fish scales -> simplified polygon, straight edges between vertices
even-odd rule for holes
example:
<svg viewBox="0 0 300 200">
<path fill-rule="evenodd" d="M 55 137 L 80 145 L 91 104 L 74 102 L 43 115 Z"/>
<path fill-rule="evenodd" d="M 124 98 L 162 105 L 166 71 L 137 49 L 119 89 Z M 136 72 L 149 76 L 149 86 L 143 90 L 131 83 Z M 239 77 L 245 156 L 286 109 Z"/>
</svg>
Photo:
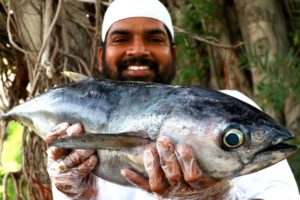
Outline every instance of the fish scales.
<svg viewBox="0 0 300 200">
<path fill-rule="evenodd" d="M 34 130 L 43 140 L 53 127 L 62 122 L 66 121 L 72 123 L 81 122 L 85 131 L 85 136 L 65 138 L 57 141 L 53 145 L 70 148 L 96 149 L 100 161 L 93 173 L 109 181 L 124 185 L 130 184 L 120 175 L 120 170 L 124 168 L 130 168 L 146 176 L 141 154 L 148 145 L 154 145 L 157 138 L 162 135 L 167 135 L 176 143 L 182 143 L 189 144 L 192 148 L 199 164 L 205 175 L 217 179 L 226 179 L 250 173 L 262 169 L 282 160 L 296 151 L 294 146 L 286 145 L 280 143 L 293 138 L 293 134 L 278 124 L 265 113 L 254 107 L 233 97 L 214 90 L 188 86 L 175 86 L 159 84 L 138 82 L 115 82 L 90 78 L 51 89 L 47 92 L 24 103 L 1 115 L 1 120 L 17 120 Z"/>
</svg>

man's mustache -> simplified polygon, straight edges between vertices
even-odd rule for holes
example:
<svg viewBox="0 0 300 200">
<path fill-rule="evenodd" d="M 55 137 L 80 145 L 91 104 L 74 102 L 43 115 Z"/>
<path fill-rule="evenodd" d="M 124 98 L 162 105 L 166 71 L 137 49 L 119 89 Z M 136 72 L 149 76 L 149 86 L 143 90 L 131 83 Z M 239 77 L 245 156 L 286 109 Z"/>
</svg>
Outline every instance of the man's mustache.
<svg viewBox="0 0 300 200">
<path fill-rule="evenodd" d="M 153 60 L 143 57 L 132 57 L 127 59 L 121 60 L 118 64 L 118 70 L 122 70 L 127 69 L 128 66 L 136 65 L 137 66 L 149 66 L 150 69 L 155 71 L 158 70 L 159 66 L 157 62 Z"/>
</svg>

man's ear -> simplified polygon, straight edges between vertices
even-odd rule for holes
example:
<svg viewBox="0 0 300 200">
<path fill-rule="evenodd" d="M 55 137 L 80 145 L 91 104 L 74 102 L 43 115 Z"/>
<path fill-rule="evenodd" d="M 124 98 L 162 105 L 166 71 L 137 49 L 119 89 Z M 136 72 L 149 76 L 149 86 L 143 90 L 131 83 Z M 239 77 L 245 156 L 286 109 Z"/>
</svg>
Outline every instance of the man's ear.
<svg viewBox="0 0 300 200">
<path fill-rule="evenodd" d="M 102 47 L 98 47 L 97 53 L 98 63 L 98 68 L 101 74 L 102 74 L 103 70 L 102 55 L 103 57 L 103 48 Z"/>
<path fill-rule="evenodd" d="M 176 60 L 177 50 L 177 48 L 175 44 L 174 43 L 171 47 L 171 51 L 173 59 Z"/>
</svg>

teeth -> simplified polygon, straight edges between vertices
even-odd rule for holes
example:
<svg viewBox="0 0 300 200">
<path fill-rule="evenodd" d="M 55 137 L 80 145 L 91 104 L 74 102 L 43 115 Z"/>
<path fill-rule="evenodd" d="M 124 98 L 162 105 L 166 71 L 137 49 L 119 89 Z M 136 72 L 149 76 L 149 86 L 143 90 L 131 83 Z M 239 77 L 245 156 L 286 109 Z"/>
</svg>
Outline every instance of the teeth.
<svg viewBox="0 0 300 200">
<path fill-rule="evenodd" d="M 149 68 L 149 66 L 129 66 L 128 69 L 131 70 L 148 70 Z"/>
</svg>

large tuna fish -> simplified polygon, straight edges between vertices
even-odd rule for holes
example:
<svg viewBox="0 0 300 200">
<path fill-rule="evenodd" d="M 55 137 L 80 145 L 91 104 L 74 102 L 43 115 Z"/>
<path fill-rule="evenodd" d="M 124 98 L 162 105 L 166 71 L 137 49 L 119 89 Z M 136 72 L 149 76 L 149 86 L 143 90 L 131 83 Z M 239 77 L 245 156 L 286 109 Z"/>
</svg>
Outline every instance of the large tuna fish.
<svg viewBox="0 0 300 200">
<path fill-rule="evenodd" d="M 0 117 L 5 121 L 13 119 L 21 122 L 32 129 L 43 138 L 55 125 L 66 121 L 71 123 L 82 122 L 85 132 L 84 136 L 65 139 L 56 142 L 55 145 L 67 148 L 73 148 L 96 149 L 101 163 L 95 168 L 94 173 L 98 176 L 110 181 L 127 186 L 128 182 L 120 175 L 120 170 L 124 168 L 130 168 L 140 173 L 145 174 L 141 153 L 147 144 L 154 144 L 159 135 L 168 135 L 176 143 L 183 143 L 191 145 L 202 170 L 207 176 L 218 179 L 224 179 L 239 176 L 265 168 L 282 160 L 296 151 L 296 147 L 283 144 L 281 143 L 294 137 L 288 130 L 279 125 L 267 115 L 256 108 L 235 98 L 217 91 L 195 87 L 184 87 L 138 82 L 122 82 L 100 81 L 91 79 L 81 81 L 55 88 L 13 109 Z"/>
</svg>

